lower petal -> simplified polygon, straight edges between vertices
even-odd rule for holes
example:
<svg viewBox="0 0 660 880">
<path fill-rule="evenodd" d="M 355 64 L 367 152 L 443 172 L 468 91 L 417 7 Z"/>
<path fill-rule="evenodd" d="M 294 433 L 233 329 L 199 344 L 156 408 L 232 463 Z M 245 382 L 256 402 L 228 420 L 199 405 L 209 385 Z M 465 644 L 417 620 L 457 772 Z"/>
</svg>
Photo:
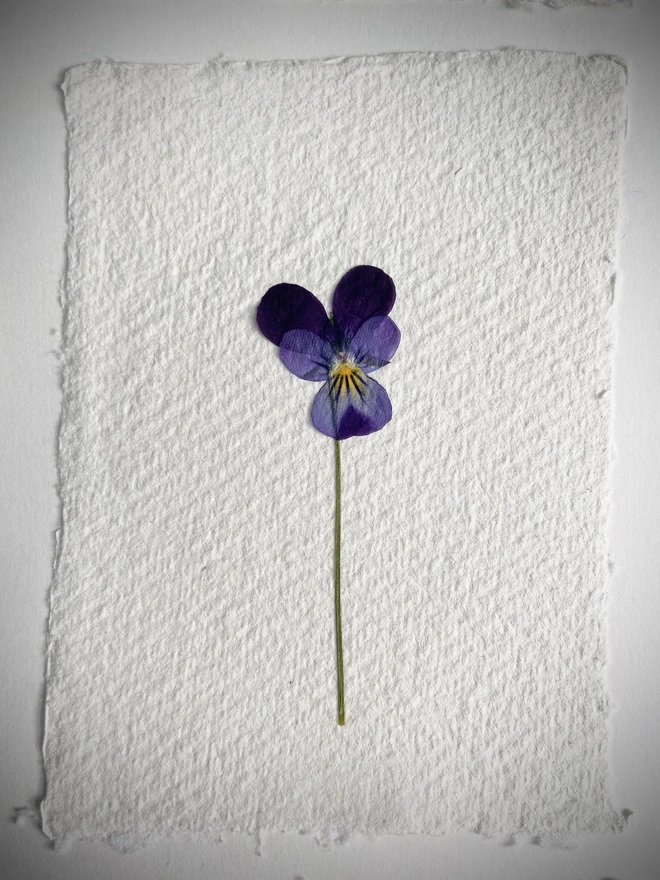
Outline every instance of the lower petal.
<svg viewBox="0 0 660 880">
<path fill-rule="evenodd" d="M 352 436 L 361 436 L 370 434 L 383 428 L 392 418 L 392 409 L 390 400 L 386 391 L 379 383 L 367 376 L 366 385 L 362 396 L 350 394 L 346 397 L 342 411 L 341 402 L 338 411 L 338 418 L 337 439 L 342 440 Z"/>
<path fill-rule="evenodd" d="M 313 425 L 320 432 L 336 439 L 337 435 L 335 408 L 330 391 L 330 386 L 327 381 L 316 395 L 312 406 L 311 415 Z"/>
<path fill-rule="evenodd" d="M 392 416 L 392 407 L 386 390 L 378 383 L 365 375 L 365 384 L 361 386 L 361 392 L 337 394 L 332 392 L 330 384 L 326 382 L 316 396 L 312 408 L 312 422 L 319 431 L 338 440 L 343 440 L 353 436 L 364 436 L 378 431 L 390 421 Z"/>
</svg>

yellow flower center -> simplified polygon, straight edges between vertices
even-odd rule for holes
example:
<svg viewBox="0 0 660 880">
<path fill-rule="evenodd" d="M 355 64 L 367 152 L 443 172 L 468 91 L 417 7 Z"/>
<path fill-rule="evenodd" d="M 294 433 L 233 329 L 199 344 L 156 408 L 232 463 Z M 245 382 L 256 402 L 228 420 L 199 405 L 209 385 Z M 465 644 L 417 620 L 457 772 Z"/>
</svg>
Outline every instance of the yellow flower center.
<svg viewBox="0 0 660 880">
<path fill-rule="evenodd" d="M 349 394 L 357 396 L 363 399 L 367 384 L 363 371 L 355 364 L 344 359 L 342 359 L 333 366 L 329 373 L 331 392 L 336 399 L 345 394 Z"/>
</svg>

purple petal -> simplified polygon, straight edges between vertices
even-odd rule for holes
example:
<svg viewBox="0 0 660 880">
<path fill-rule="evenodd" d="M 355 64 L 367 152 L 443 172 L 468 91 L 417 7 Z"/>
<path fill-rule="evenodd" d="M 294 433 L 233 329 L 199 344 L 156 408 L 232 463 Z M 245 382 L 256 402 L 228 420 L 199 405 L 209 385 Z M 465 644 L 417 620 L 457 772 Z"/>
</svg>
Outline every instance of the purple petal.
<svg viewBox="0 0 660 880">
<path fill-rule="evenodd" d="M 346 337 L 352 336 L 363 322 L 371 317 L 389 314 L 394 304 L 396 293 L 394 284 L 391 278 L 379 268 L 371 266 L 357 266 L 348 271 L 339 281 L 333 295 L 333 317 Z"/>
<path fill-rule="evenodd" d="M 337 437 L 335 418 L 335 410 L 330 392 L 330 386 L 327 381 L 315 396 L 311 412 L 312 423 L 320 432 L 333 438 Z"/>
<path fill-rule="evenodd" d="M 303 329 L 322 336 L 328 319 L 323 305 L 313 294 L 304 288 L 294 284 L 282 283 L 270 288 L 264 295 L 257 309 L 257 323 L 262 333 L 272 342 L 279 345 L 284 334 L 292 329 Z"/>
<path fill-rule="evenodd" d="M 385 389 L 371 378 L 364 376 L 361 394 L 353 393 L 336 394 L 328 381 L 316 395 L 312 408 L 311 416 L 314 426 L 323 433 L 338 440 L 343 440 L 353 436 L 367 435 L 381 429 L 392 417 L 391 403 Z"/>
<path fill-rule="evenodd" d="M 363 399 L 351 396 L 342 412 L 341 402 L 338 408 L 338 420 L 337 439 L 342 440 L 352 436 L 360 436 L 370 434 L 383 428 L 392 418 L 392 409 L 389 397 L 385 389 L 373 379 L 365 377 L 367 385 Z"/>
<path fill-rule="evenodd" d="M 300 378 L 313 381 L 325 381 L 328 377 L 329 365 L 334 356 L 331 346 L 318 336 L 307 330 L 295 329 L 285 333 L 280 343 L 280 358 L 290 371 Z"/>
<path fill-rule="evenodd" d="M 365 320 L 351 340 L 348 347 L 357 362 L 365 372 L 369 373 L 389 363 L 397 349 L 400 341 L 400 331 L 394 322 L 387 316 L 378 316 Z"/>
</svg>

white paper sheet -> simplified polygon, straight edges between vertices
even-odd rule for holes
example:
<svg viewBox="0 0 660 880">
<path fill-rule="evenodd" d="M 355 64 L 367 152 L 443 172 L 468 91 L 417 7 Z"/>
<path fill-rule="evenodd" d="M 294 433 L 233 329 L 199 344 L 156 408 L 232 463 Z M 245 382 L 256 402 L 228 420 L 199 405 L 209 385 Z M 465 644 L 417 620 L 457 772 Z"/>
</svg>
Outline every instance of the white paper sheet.
<svg viewBox="0 0 660 880">
<path fill-rule="evenodd" d="M 619 151 L 623 128 L 624 68 L 609 58 L 510 51 L 262 63 L 217 62 L 199 67 L 93 63 L 69 70 L 64 86 L 69 137 L 70 219 L 65 308 L 65 379 L 60 462 L 64 519 L 50 621 L 44 826 L 51 836 L 150 838 L 164 833 L 267 829 L 438 833 L 470 828 L 491 835 L 523 830 L 554 842 L 578 832 L 621 828 L 608 791 L 604 616 L 611 326 Z M 380 433 L 344 442 L 343 555 L 347 727 L 336 727 L 332 579 L 334 446 L 308 420 L 315 387 L 289 374 L 255 324 L 255 308 L 266 288 L 283 280 L 306 286 L 327 303 L 340 275 L 358 263 L 378 265 L 394 278 L 399 294 L 392 316 L 402 330 L 402 347 L 378 376 L 393 400 L 394 420 Z"/>
<path fill-rule="evenodd" d="M 505 5 L 513 7 L 522 7 L 531 6 L 537 4 L 544 4 L 553 8 L 558 8 L 583 5 L 592 6 L 609 6 L 620 5 L 626 7 L 632 7 L 632 0 L 480 0 L 481 4 L 496 5 Z M 466 2 L 466 0 L 425 0 L 425 2 L 452 3 L 457 3 Z M 382 2 L 391 4 L 395 3 L 410 2 L 418 2 L 418 0 L 382 0 Z M 331 0 L 316 0 L 316 2 L 327 3 Z M 352 3 L 360 2 L 360 0 L 345 0 Z M 467 2 L 475 3 L 475 0 L 467 0 Z M 344 0 L 336 0 L 336 2 L 344 2 Z M 374 2 L 374 0 L 367 0 L 367 2 Z"/>
</svg>

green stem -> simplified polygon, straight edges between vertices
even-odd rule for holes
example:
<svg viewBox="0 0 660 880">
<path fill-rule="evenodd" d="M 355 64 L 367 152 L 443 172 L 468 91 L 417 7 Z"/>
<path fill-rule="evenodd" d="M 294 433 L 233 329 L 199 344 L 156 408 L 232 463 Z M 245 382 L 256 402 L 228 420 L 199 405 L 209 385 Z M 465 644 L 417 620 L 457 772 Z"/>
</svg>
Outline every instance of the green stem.
<svg viewBox="0 0 660 880">
<path fill-rule="evenodd" d="M 341 605 L 341 463 L 340 440 L 335 440 L 335 460 L 336 464 L 335 485 L 336 495 L 335 518 L 334 584 L 335 590 L 335 619 L 337 666 L 338 708 L 338 724 L 342 727 L 345 723 L 343 653 L 342 642 Z"/>
</svg>

